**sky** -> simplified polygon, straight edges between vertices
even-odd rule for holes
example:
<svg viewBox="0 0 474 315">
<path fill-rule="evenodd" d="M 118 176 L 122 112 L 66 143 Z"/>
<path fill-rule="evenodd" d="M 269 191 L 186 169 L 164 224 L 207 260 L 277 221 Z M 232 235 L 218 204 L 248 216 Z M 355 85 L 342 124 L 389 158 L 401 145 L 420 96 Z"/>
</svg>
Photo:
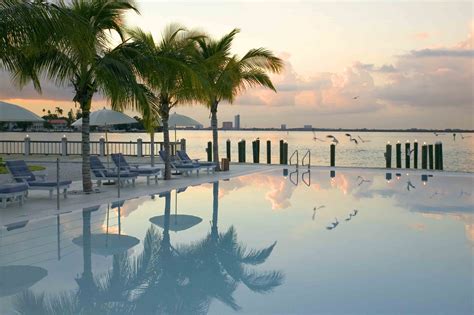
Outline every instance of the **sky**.
<svg viewBox="0 0 474 315">
<path fill-rule="evenodd" d="M 285 61 L 285 69 L 280 75 L 271 75 L 278 93 L 262 89 L 247 90 L 232 104 L 222 103 L 219 107 L 219 125 L 224 121 L 232 121 L 235 114 L 241 114 L 241 127 L 280 127 L 281 123 L 293 128 L 309 124 L 317 128 L 453 128 L 474 129 L 474 13 L 473 2 L 383 1 L 199 1 L 149 1 L 137 1 L 141 14 L 127 14 L 127 24 L 149 30 L 157 40 L 167 24 L 175 22 L 204 31 L 214 37 L 219 37 L 238 27 L 241 31 L 235 41 L 233 49 L 236 54 L 242 55 L 251 48 L 266 47 Z M 44 80 L 42 96 L 28 86 L 20 90 L 12 84 L 8 73 L 0 72 L 0 100 L 21 105 L 40 114 L 43 108 L 54 110 L 57 105 L 65 109 L 74 108 L 72 87 L 58 87 Z M 176 112 L 191 116 L 199 121 L 205 126 L 209 126 L 209 113 L 203 105 L 176 107 Z M 108 105 L 100 96 L 92 103 L 95 110 Z"/>
</svg>

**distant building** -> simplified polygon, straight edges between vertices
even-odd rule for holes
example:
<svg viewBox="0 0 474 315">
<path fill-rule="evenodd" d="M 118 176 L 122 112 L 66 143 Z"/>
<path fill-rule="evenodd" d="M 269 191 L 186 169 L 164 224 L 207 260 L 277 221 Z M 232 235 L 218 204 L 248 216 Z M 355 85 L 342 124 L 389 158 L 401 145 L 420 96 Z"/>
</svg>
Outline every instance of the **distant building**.
<svg viewBox="0 0 474 315">
<path fill-rule="evenodd" d="M 281 130 L 286 130 L 287 129 L 287 125 L 285 124 L 281 124 Z"/>
<path fill-rule="evenodd" d="M 312 128 L 313 130 L 312 125 L 304 125 L 304 129 L 307 130 L 312 130 Z"/>
<path fill-rule="evenodd" d="M 239 130 L 240 130 L 240 115 L 235 115 L 234 118 L 234 129 Z"/>
<path fill-rule="evenodd" d="M 50 119 L 52 120 L 48 120 L 48 122 L 52 127 L 55 130 L 65 130 L 67 127 L 67 121 L 64 119 Z"/>
<path fill-rule="evenodd" d="M 230 121 L 231 122 L 227 121 L 225 122 L 223 122 L 222 125 L 222 129 L 226 130 L 230 130 L 233 129 L 233 123 Z"/>
</svg>

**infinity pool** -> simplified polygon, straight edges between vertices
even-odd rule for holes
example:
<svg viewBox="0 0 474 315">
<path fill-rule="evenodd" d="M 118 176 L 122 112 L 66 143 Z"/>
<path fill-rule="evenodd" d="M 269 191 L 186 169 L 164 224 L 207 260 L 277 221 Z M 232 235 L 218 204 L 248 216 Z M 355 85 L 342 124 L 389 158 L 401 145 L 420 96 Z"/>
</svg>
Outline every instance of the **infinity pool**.
<svg viewBox="0 0 474 315">
<path fill-rule="evenodd" d="M 26 220 L 0 228 L 0 314 L 122 314 L 220 314 L 235 313 L 258 314 L 472 314 L 474 310 L 474 204 L 472 175 L 440 175 L 402 174 L 352 170 L 299 172 L 279 170 L 255 174 L 149 196 L 107 204 L 33 221 Z"/>
</svg>

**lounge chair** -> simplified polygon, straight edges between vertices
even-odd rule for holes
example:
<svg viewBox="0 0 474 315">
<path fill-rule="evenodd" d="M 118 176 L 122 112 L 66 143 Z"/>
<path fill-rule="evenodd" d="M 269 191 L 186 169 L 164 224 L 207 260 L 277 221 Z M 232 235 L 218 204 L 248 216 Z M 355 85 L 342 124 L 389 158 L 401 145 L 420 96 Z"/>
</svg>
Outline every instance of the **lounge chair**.
<svg viewBox="0 0 474 315">
<path fill-rule="evenodd" d="M 6 209 L 7 203 L 8 202 L 6 201 L 13 202 L 18 199 L 20 206 L 21 206 L 28 191 L 28 185 L 25 183 L 15 183 L 13 184 L 6 184 L 0 185 L 0 199 L 2 203 L 2 207 Z"/>
<path fill-rule="evenodd" d="M 199 166 L 192 163 L 184 163 L 180 161 L 170 157 L 170 160 L 171 168 L 177 171 L 181 172 L 185 175 L 189 175 L 190 174 L 195 170 L 198 176 L 199 174 L 200 167 Z M 163 161 L 164 162 L 165 162 L 168 156 L 166 152 L 164 150 L 160 150 L 159 153 L 160 156 Z"/>
<path fill-rule="evenodd" d="M 178 150 L 177 152 L 177 156 L 181 162 L 186 163 L 191 163 L 195 165 L 201 167 L 199 168 L 204 169 L 208 172 L 206 173 L 214 172 L 217 165 L 213 162 L 201 162 L 197 159 L 191 159 L 186 152 L 182 150 Z"/>
<path fill-rule="evenodd" d="M 126 181 L 127 182 L 131 181 L 133 186 L 135 186 L 135 181 L 138 174 L 134 172 L 124 171 L 120 171 L 106 168 L 97 156 L 90 156 L 91 167 L 93 178 L 98 181 L 96 185 L 101 186 L 103 180 L 112 180 L 115 182 L 120 181 L 119 185 L 123 185 Z"/>
<path fill-rule="evenodd" d="M 33 174 L 29 169 L 25 161 L 21 160 L 16 160 L 14 161 L 6 161 L 6 166 L 16 182 L 21 183 L 26 183 L 28 186 L 28 190 L 45 190 L 49 191 L 49 196 L 52 200 L 53 191 L 57 190 L 59 185 L 59 189 L 63 191 L 64 198 L 67 198 L 67 191 L 69 187 L 72 182 L 71 180 L 63 180 L 58 183 L 55 181 L 45 181 L 45 174 L 37 175 Z"/>
<path fill-rule="evenodd" d="M 120 168 L 121 171 L 126 171 L 130 172 L 137 173 L 137 175 L 142 177 L 146 177 L 147 181 L 148 186 L 150 182 L 150 177 L 154 177 L 156 183 L 158 183 L 158 178 L 162 173 L 162 167 L 143 166 L 135 165 L 130 165 L 126 160 L 124 156 L 120 153 L 116 154 L 112 154 L 111 157 L 118 170 Z"/>
</svg>

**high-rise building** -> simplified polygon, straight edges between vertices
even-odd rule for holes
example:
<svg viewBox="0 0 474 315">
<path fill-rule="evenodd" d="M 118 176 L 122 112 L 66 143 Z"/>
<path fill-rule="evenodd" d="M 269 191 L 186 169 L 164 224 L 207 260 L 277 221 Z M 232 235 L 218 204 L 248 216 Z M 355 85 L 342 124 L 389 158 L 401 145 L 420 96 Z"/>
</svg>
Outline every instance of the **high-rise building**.
<svg viewBox="0 0 474 315">
<path fill-rule="evenodd" d="M 304 130 L 312 130 L 312 125 L 304 125 Z"/>
<path fill-rule="evenodd" d="M 240 115 L 235 115 L 234 120 L 234 129 L 239 130 L 240 128 Z"/>
<path fill-rule="evenodd" d="M 222 123 L 222 129 L 225 130 L 231 130 L 233 127 L 233 125 L 231 121 L 226 121 Z"/>
<path fill-rule="evenodd" d="M 287 125 L 285 124 L 281 124 L 281 130 L 286 130 L 287 129 Z"/>
</svg>

